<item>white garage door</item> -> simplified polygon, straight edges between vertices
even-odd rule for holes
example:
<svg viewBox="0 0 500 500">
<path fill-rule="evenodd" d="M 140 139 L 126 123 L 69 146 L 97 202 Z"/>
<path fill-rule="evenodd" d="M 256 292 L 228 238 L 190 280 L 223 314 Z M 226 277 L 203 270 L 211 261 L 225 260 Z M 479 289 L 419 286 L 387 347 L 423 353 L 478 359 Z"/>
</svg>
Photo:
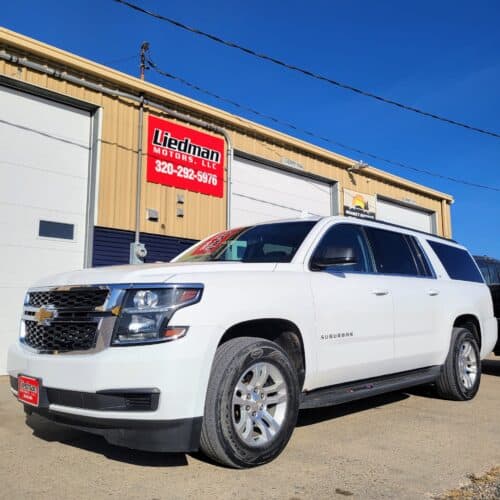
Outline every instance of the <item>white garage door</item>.
<svg viewBox="0 0 500 500">
<path fill-rule="evenodd" d="M 85 231 L 86 223 L 91 120 L 89 113 L 21 92 L 0 87 L 0 310 L 0 375 L 6 371 L 6 354 L 8 345 L 17 338 L 19 322 L 25 290 L 37 279 L 45 275 L 82 267 L 84 263 Z"/>
<path fill-rule="evenodd" d="M 378 198 L 376 208 L 376 219 L 423 231 L 431 233 L 435 232 L 434 226 L 433 213 L 406 206 L 386 200 Z"/>
<path fill-rule="evenodd" d="M 265 221 L 299 217 L 303 214 L 326 216 L 331 214 L 331 185 L 322 182 L 283 171 L 245 159 L 235 157 L 232 166 L 231 223 L 231 227 L 237 227 Z"/>
</svg>

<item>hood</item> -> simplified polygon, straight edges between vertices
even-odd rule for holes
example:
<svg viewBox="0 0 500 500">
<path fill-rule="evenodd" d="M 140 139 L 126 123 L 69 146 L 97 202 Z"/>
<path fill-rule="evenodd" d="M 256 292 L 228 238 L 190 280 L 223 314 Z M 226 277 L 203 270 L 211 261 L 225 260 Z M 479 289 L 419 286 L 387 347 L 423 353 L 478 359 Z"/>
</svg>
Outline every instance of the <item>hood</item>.
<svg viewBox="0 0 500 500">
<path fill-rule="evenodd" d="M 84 285 L 138 283 L 158 283 L 170 281 L 178 274 L 191 274 L 235 271 L 235 272 L 273 271 L 277 265 L 273 263 L 251 263 L 229 262 L 185 262 L 183 263 L 164 263 L 100 267 L 66 272 L 42 278 L 32 285 L 36 287 L 74 285 Z"/>
</svg>

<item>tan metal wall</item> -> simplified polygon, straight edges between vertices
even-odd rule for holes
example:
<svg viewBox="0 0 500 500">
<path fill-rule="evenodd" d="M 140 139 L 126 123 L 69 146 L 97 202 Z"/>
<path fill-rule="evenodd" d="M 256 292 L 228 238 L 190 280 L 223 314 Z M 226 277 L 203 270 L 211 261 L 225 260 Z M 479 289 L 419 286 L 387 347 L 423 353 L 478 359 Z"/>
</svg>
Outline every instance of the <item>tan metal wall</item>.
<svg viewBox="0 0 500 500">
<path fill-rule="evenodd" d="M 204 105 L 130 77 L 109 70 L 110 77 L 117 79 L 116 73 L 124 82 L 122 89 L 132 93 L 132 89 L 124 85 L 146 86 L 150 95 L 156 88 L 157 101 L 223 127 L 230 133 L 235 149 L 279 163 L 284 158 L 294 160 L 303 166 L 304 170 L 339 182 L 341 207 L 343 206 L 342 189 L 346 188 L 369 194 L 376 194 L 396 200 L 411 202 L 420 207 L 436 212 L 438 234 L 451 237 L 450 210 L 451 197 L 373 168 L 364 169 L 358 173 L 349 173 L 347 169 L 354 161 Z M 100 145 L 98 206 L 97 225 L 113 228 L 135 230 L 135 215 L 138 105 L 121 98 L 113 98 L 7 62 L 0 61 L 0 74 L 94 104 L 102 109 L 102 125 Z M 146 162 L 143 156 L 143 169 L 141 215 L 141 231 L 195 239 L 200 239 L 208 234 L 226 228 L 226 200 L 146 182 Z M 48 64 L 64 69 L 61 65 L 65 58 L 72 63 L 66 67 L 68 73 L 86 77 L 94 64 L 81 59 L 79 72 L 74 61 L 80 58 L 54 49 L 53 59 L 46 59 Z M 15 42 L 26 47 L 24 53 L 17 47 L 3 45 L 6 49 L 35 60 L 33 52 L 39 52 L 40 48 L 23 36 Z M 160 222 L 148 222 L 145 215 L 147 207 L 160 210 Z M 177 193 L 184 193 L 184 218 L 176 216 Z M 4 35 L 12 45 L 13 33 L 0 30 L 0 46 Z M 147 115 L 146 111 L 143 144 L 145 148 L 147 136 Z M 103 75 L 103 82 L 110 81 Z M 162 114 L 149 110 L 157 116 Z M 51 51 L 44 49 L 46 55 Z M 95 74 L 91 81 L 96 81 Z"/>
<path fill-rule="evenodd" d="M 360 173 L 350 172 L 344 167 L 340 167 L 333 161 L 329 162 L 312 156 L 299 153 L 290 148 L 268 143 L 257 138 L 236 133 L 232 135 L 237 148 L 248 153 L 280 163 L 283 158 L 291 159 L 304 166 L 304 171 L 312 173 L 330 179 L 338 181 L 340 190 L 340 206 L 343 207 L 343 188 L 367 194 L 378 195 L 435 212 L 437 218 L 436 222 L 438 234 L 451 238 L 451 228 L 449 224 L 449 205 L 445 200 L 424 194 L 418 191 L 385 181 L 376 178 L 364 169 Z M 443 211 L 447 213 L 447 217 L 443 219 Z"/>
</svg>

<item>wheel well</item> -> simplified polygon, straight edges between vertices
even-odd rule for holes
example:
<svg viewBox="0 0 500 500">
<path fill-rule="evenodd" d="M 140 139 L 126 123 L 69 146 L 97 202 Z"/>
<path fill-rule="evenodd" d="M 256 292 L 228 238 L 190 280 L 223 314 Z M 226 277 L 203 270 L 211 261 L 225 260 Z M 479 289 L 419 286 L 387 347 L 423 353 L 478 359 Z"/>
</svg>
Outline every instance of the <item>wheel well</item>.
<svg viewBox="0 0 500 500">
<path fill-rule="evenodd" d="M 479 322 L 476 316 L 470 314 L 466 314 L 458 317 L 455 321 L 453 327 L 464 327 L 469 329 L 475 336 L 478 343 L 480 350 L 481 348 L 481 331 Z"/>
<path fill-rule="evenodd" d="M 305 361 L 304 348 L 301 333 L 297 326 L 292 322 L 282 319 L 257 319 L 239 323 L 229 328 L 224 334 L 219 342 L 219 346 L 231 339 L 247 336 L 258 338 L 263 338 L 277 343 L 287 354 L 298 374 L 300 387 L 302 388 L 305 377 Z"/>
</svg>

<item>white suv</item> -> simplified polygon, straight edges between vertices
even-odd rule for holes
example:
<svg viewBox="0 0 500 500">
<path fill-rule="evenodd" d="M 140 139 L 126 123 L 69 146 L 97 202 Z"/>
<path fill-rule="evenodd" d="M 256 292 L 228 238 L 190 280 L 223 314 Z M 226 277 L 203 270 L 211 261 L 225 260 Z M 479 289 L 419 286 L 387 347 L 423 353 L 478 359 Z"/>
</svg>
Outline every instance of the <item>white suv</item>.
<svg viewBox="0 0 500 500">
<path fill-rule="evenodd" d="M 453 241 L 387 224 L 340 217 L 259 224 L 218 233 L 190 248 L 171 263 L 87 269 L 54 276 L 37 283 L 26 295 L 19 341 L 9 349 L 8 366 L 12 390 L 28 414 L 36 413 L 53 421 L 102 435 L 111 443 L 144 450 L 186 452 L 201 449 L 213 459 L 232 467 L 254 466 L 270 461 L 283 450 L 293 431 L 299 409 L 332 405 L 425 383 L 432 383 L 441 397 L 458 400 L 471 400 L 479 388 L 482 358 L 490 353 L 498 336 L 490 292 L 468 251 Z"/>
</svg>

